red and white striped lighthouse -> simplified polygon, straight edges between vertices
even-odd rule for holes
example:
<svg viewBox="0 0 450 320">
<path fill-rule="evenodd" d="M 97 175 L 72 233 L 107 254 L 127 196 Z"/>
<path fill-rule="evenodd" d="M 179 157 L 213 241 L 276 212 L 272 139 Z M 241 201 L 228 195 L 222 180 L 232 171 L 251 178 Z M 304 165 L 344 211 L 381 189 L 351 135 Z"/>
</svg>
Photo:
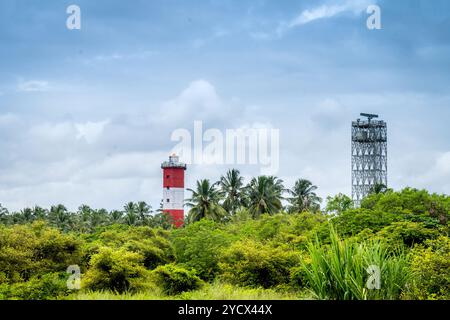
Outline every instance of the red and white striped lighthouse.
<svg viewBox="0 0 450 320">
<path fill-rule="evenodd" d="M 173 225 L 178 228 L 182 226 L 184 222 L 184 175 L 186 168 L 186 164 L 179 162 L 179 157 L 174 154 L 169 157 L 169 161 L 163 162 L 161 166 L 163 170 L 163 211 L 169 214 L 172 220 Z"/>
</svg>

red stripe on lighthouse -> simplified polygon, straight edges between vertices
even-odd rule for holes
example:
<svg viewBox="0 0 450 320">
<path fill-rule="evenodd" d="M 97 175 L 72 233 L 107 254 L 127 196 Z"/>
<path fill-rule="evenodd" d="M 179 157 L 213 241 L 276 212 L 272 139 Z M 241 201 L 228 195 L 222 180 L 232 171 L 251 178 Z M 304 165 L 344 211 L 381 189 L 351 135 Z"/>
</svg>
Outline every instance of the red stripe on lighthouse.
<svg viewBox="0 0 450 320">
<path fill-rule="evenodd" d="M 164 168 L 163 186 L 165 188 L 169 187 L 174 188 L 184 188 L 184 169 L 180 168 Z"/>
</svg>

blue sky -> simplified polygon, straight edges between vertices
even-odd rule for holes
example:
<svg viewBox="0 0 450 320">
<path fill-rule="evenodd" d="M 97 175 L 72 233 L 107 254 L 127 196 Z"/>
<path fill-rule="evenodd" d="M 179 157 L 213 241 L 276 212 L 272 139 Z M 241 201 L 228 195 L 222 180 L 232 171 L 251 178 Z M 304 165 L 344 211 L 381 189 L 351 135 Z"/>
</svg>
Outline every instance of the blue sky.
<svg viewBox="0 0 450 320">
<path fill-rule="evenodd" d="M 174 144 L 170 139 L 171 132 L 178 128 L 192 129 L 194 120 L 202 120 L 206 128 L 228 129 L 254 125 L 280 129 L 280 176 L 290 187 L 297 178 L 308 178 L 318 185 L 321 196 L 342 192 L 350 194 L 350 122 L 362 112 L 378 113 L 389 124 L 389 185 L 396 189 L 408 186 L 427 189 L 440 193 L 450 193 L 450 48 L 450 4 L 447 0 L 419 1 L 344 0 L 288 1 L 261 0 L 167 1 L 48 1 L 2 0 L 0 7 L 0 203 L 12 209 L 35 205 L 47 206 L 60 202 L 73 209 L 84 203 L 97 207 L 119 208 L 127 201 L 145 200 L 156 208 L 162 195 L 160 164 L 167 156 Z M 217 179 L 228 167 L 193 165 L 187 172 L 188 188 L 199 178 Z M 82 30 L 67 30 L 65 9 L 73 3 L 81 8 Z M 381 7 L 382 30 L 366 29 L 366 9 L 371 3 Z M 258 173 L 258 167 L 245 166 L 239 169 L 248 177 Z"/>
</svg>

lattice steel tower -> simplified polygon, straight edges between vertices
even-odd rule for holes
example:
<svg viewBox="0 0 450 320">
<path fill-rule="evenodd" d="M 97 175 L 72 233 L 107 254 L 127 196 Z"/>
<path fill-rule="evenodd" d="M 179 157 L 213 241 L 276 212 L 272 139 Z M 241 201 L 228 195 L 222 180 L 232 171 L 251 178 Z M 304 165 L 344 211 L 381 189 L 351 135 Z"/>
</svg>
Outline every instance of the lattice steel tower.
<svg viewBox="0 0 450 320">
<path fill-rule="evenodd" d="M 360 118 L 352 122 L 352 197 L 356 206 L 359 206 L 362 199 L 369 194 L 374 186 L 378 184 L 382 184 L 387 187 L 387 126 L 385 121 L 372 119 L 378 118 L 378 115 L 361 113 L 361 116 L 366 117 L 368 120 L 361 121 Z"/>
</svg>

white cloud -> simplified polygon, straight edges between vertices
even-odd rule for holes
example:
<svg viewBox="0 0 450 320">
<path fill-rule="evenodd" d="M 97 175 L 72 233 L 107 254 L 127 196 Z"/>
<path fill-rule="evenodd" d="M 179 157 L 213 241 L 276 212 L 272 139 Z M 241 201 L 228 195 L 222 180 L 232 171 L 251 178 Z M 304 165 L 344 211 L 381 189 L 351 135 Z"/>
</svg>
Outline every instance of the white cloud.
<svg viewBox="0 0 450 320">
<path fill-rule="evenodd" d="M 133 52 L 123 53 L 118 53 L 116 52 L 108 54 L 100 54 L 90 58 L 82 60 L 84 64 L 90 65 L 98 63 L 106 63 L 118 61 L 131 60 L 144 60 L 153 57 L 159 53 L 157 51 L 145 50 Z"/>
<path fill-rule="evenodd" d="M 436 155 L 434 160 L 434 164 L 431 166 L 423 173 L 419 175 L 411 177 L 411 181 L 416 185 L 428 189 L 430 185 L 440 185 L 442 190 L 448 194 L 450 191 L 450 151 L 442 152 Z"/>
<path fill-rule="evenodd" d="M 192 121 L 197 120 L 195 116 L 199 115 L 203 121 L 213 118 L 221 118 L 224 114 L 224 106 L 214 86 L 206 80 L 200 79 L 190 83 L 187 88 L 182 91 L 176 98 L 163 103 L 159 116 L 156 118 L 158 122 L 165 122 L 173 126 L 175 125 L 184 124 L 188 121 L 192 122 Z M 155 118 L 153 114 L 151 118 Z"/>
<path fill-rule="evenodd" d="M 358 15 L 366 11 L 367 7 L 372 4 L 376 4 L 376 0 L 347 0 L 343 2 L 334 2 L 322 5 L 309 9 L 303 11 L 293 19 L 288 22 L 284 22 L 280 24 L 276 33 L 280 36 L 290 29 L 310 23 L 317 20 L 322 19 L 331 18 L 336 16 L 345 12 L 350 12 L 354 14 L 354 15 Z"/>
<path fill-rule="evenodd" d="M 229 35 L 230 33 L 227 31 L 223 29 L 216 29 L 209 37 L 201 38 L 194 39 L 192 43 L 194 48 L 198 49 L 213 41 L 217 39 L 222 38 Z"/>
<path fill-rule="evenodd" d="M 29 81 L 21 81 L 18 85 L 17 90 L 20 92 L 42 92 L 47 91 L 50 89 L 49 84 L 47 81 L 33 80 Z"/>
<path fill-rule="evenodd" d="M 98 122 L 93 122 L 79 123 L 75 124 L 75 126 L 78 132 L 76 138 L 79 139 L 85 139 L 85 141 L 89 144 L 91 144 L 97 141 L 97 140 L 103 132 L 105 127 L 110 121 L 110 119 Z"/>
</svg>

